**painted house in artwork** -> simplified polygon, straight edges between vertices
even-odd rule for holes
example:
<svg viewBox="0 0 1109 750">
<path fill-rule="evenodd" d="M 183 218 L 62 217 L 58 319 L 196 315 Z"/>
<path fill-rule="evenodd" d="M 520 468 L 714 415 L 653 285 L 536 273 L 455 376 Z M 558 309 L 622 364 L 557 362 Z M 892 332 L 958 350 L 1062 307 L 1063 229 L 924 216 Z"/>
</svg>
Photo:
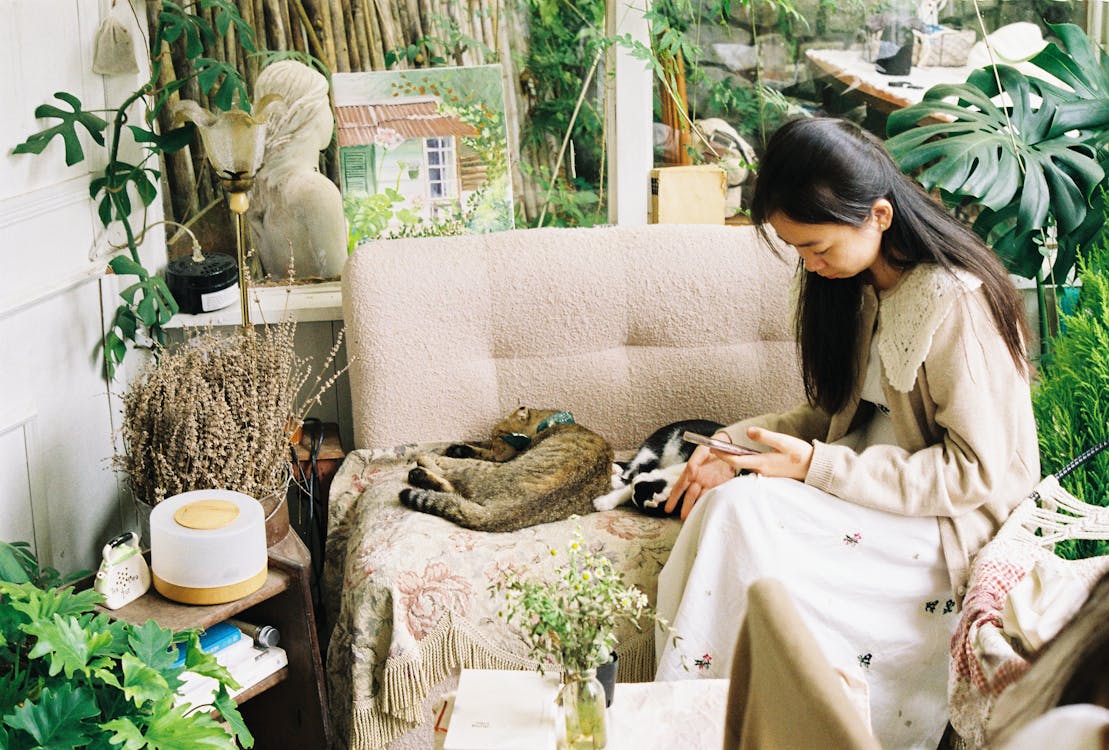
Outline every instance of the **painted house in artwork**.
<svg viewBox="0 0 1109 750">
<path fill-rule="evenodd" d="M 486 166 L 476 152 L 460 139 L 479 135 L 476 128 L 453 115 L 442 111 L 439 98 L 432 96 L 415 96 L 336 106 L 336 113 L 342 192 L 347 196 L 372 195 L 392 189 L 404 196 L 405 207 L 424 219 L 431 220 L 457 213 L 464 204 L 466 197 L 483 186 L 486 180 Z"/>
</svg>

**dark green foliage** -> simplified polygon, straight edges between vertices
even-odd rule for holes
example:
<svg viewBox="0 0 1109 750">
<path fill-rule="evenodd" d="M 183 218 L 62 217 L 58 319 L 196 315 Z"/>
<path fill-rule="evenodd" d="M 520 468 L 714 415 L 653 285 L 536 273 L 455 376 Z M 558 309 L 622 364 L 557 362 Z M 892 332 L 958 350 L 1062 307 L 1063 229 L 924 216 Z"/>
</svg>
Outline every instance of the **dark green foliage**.
<svg viewBox="0 0 1109 750">
<path fill-rule="evenodd" d="M 1056 472 L 1084 451 L 1109 438 L 1109 236 L 1103 234 L 1099 243 L 1079 261 L 1081 287 L 1073 314 L 1062 316 L 1063 333 L 1052 341 L 1050 352 L 1041 365 L 1040 380 L 1033 393 L 1033 404 L 1037 421 L 1042 469 L 1044 475 Z M 1064 487 L 1080 500 L 1097 505 L 1109 505 L 1109 453 L 1108 449 L 1084 464 L 1063 480 Z M 1098 540 L 1070 540 L 1056 544 L 1056 554 L 1073 559 L 1109 553 L 1109 542 Z"/>
<path fill-rule="evenodd" d="M 1065 279 L 1072 268 L 1080 248 L 1088 246 L 1105 222 L 1103 206 L 1090 200 L 1106 175 L 1107 158 L 1103 147 L 1109 136 L 1109 62 L 1078 26 L 1065 24 L 1050 27 L 1057 38 L 1029 62 L 1065 83 L 1068 89 L 1031 77 L 1009 66 L 988 67 L 972 73 L 965 84 L 940 85 L 928 90 L 922 103 L 897 111 L 888 118 L 888 148 L 906 172 L 913 172 L 925 189 L 938 189 L 951 204 L 966 201 L 983 206 L 973 230 L 995 249 L 1013 273 L 1032 279 L 1040 268 L 1042 238 L 1051 228 L 1057 228 L 1059 248 L 1053 271 L 1056 279 Z M 1001 107 L 990 100 L 999 93 L 998 80 L 1012 105 Z M 951 123 L 919 124 L 930 114 L 954 119 Z"/>
<path fill-rule="evenodd" d="M 62 749 L 222 748 L 253 747 L 253 740 L 226 689 L 238 686 L 213 656 L 200 651 L 198 634 L 192 630 L 175 634 L 150 621 L 140 627 L 113 620 L 93 608 L 102 596 L 91 589 L 80 592 L 52 586 L 63 579 L 53 569 L 41 569 L 26 543 L 0 543 L 0 747 L 5 750 Z M 186 669 L 220 681 L 216 706 L 235 734 L 221 727 L 205 710 L 173 706 L 173 696 Z M 174 643 L 185 643 L 186 665 L 174 667 Z"/>
</svg>

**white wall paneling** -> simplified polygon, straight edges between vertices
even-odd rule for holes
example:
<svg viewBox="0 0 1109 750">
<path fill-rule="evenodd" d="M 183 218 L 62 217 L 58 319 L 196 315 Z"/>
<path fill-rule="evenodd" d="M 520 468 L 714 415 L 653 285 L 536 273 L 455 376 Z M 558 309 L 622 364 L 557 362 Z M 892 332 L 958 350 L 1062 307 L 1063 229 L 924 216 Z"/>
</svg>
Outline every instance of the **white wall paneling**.
<svg viewBox="0 0 1109 750">
<path fill-rule="evenodd" d="M 73 93 L 87 110 L 104 110 L 138 86 L 138 76 L 106 79 L 91 72 L 93 41 L 101 14 L 110 0 L 0 0 L 0 98 L 6 110 L 0 121 L 0 243 L 4 272 L 0 277 L 0 337 L 8 353 L 0 362 L 0 472 L 0 536 L 7 541 L 33 540 L 43 563 L 65 571 L 95 566 L 103 542 L 123 529 L 124 505 L 112 465 L 114 430 L 111 395 L 101 373 L 102 306 L 114 310 L 120 279 L 103 279 L 105 235 L 88 195 L 89 176 L 103 167 L 107 155 L 88 136 L 82 136 L 87 159 L 71 167 L 65 164 L 63 144 L 56 138 L 41 155 L 13 155 L 10 150 L 29 135 L 57 122 L 34 118 L 34 109 L 45 102 L 65 107 L 52 96 L 58 90 Z M 157 260 L 160 247 L 153 246 L 143 254 Z"/>
<path fill-rule="evenodd" d="M 3 541 L 29 541 L 39 560 L 53 560 L 50 548 L 49 513 L 41 482 L 42 472 L 34 465 L 37 460 L 35 433 L 35 412 L 23 405 L 0 416 L 0 497 L 5 499 L 0 505 L 0 529 L 4 530 Z"/>
</svg>

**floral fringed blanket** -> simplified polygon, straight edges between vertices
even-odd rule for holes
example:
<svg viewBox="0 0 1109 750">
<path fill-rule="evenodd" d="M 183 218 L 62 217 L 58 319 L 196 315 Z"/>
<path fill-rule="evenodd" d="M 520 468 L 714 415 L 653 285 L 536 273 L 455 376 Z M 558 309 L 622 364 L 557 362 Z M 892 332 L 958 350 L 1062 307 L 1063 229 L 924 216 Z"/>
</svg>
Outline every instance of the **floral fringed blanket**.
<svg viewBox="0 0 1109 750">
<path fill-rule="evenodd" d="M 489 585 L 509 569 L 553 570 L 558 563 L 549 550 L 563 549 L 579 524 L 590 548 L 610 558 L 625 580 L 644 591 L 654 606 L 658 573 L 667 558 L 681 525 L 675 520 L 649 517 L 630 510 L 618 509 L 507 533 L 473 532 L 443 519 L 404 508 L 396 499 L 415 456 L 447 445 L 400 446 L 391 450 L 357 450 L 347 456 L 331 487 L 324 580 L 324 608 L 328 626 L 334 625 L 326 657 L 331 718 L 339 741 L 356 750 L 384 747 L 390 740 L 431 718 L 422 714 L 421 705 L 433 686 L 462 668 L 534 669 L 523 642 L 498 615 L 500 602 L 489 593 Z M 619 680 L 623 682 L 651 681 L 654 670 L 654 633 L 649 623 L 640 631 L 625 625 L 619 633 Z"/>
</svg>

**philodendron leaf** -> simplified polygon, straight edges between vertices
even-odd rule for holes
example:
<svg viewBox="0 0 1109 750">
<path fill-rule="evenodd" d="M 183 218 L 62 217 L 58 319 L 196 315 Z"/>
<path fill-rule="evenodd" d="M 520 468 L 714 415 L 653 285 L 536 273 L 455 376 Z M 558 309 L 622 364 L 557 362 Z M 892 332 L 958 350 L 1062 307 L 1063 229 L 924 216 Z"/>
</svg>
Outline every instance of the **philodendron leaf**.
<svg viewBox="0 0 1109 750">
<path fill-rule="evenodd" d="M 52 588 L 42 589 L 32 583 L 18 584 L 7 584 L 0 582 L 0 590 L 7 598 L 6 605 L 25 614 L 31 621 L 48 620 L 57 615 L 64 617 L 77 616 L 88 611 L 96 603 L 102 601 L 103 597 L 93 589 L 77 592 L 67 588 Z"/>
<path fill-rule="evenodd" d="M 16 583 L 23 583 L 29 581 L 30 579 L 20 560 L 17 550 L 8 543 L 4 542 L 0 542 L 0 580 Z"/>
<path fill-rule="evenodd" d="M 34 113 L 36 118 L 56 118 L 62 120 L 59 124 L 36 133 L 14 148 L 12 153 L 41 153 L 55 136 L 61 136 L 64 142 L 66 165 L 71 166 L 85 159 L 77 128 L 78 124 L 84 128 L 98 145 L 104 145 L 103 131 L 107 126 L 107 122 L 98 116 L 82 110 L 81 102 L 74 96 L 65 92 L 56 92 L 54 96 L 70 106 L 70 111 L 48 104 L 38 106 Z"/>
<path fill-rule="evenodd" d="M 215 695 L 214 704 L 221 714 L 223 718 L 237 738 L 241 747 L 248 749 L 254 747 L 254 738 L 242 718 L 236 703 L 230 696 L 225 685 L 221 684 Z"/>
<path fill-rule="evenodd" d="M 1102 104 L 1078 101 L 1074 93 L 1029 77 L 1014 68 L 999 66 L 973 71 L 966 83 L 937 86 L 926 92 L 922 102 L 891 114 L 886 127 L 891 137 L 885 144 L 904 171 L 909 172 L 927 189 L 940 188 L 946 199 L 956 202 L 969 198 L 984 208 L 974 229 L 1001 256 L 1012 273 L 1032 277 L 1043 261 L 1034 240 L 1054 221 L 1061 231 L 1060 245 L 1074 246 L 1074 232 L 1087 225 L 1091 196 L 1106 174 L 1097 160 L 1095 133 L 1060 129 L 1059 122 L 1097 124 L 1097 110 L 1106 102 L 1109 92 L 1101 93 Z M 929 116 L 945 121 L 939 124 L 919 124 Z M 1008 102 L 1004 110 L 997 102 Z"/>
<path fill-rule="evenodd" d="M 205 46 L 215 41 L 216 35 L 207 20 L 199 14 L 187 13 L 178 3 L 171 0 L 163 0 L 162 7 L 158 22 L 162 30 L 161 36 L 165 41 L 173 43 L 184 34 L 186 56 L 191 59 L 199 57 L 203 52 Z"/>
<path fill-rule="evenodd" d="M 141 730 L 129 717 L 122 717 L 107 722 L 100 727 L 113 733 L 109 741 L 114 746 L 119 745 L 121 750 L 142 750 L 149 745 Z"/>
<path fill-rule="evenodd" d="M 108 633 L 86 632 L 76 618 L 55 615 L 48 621 L 31 622 L 25 628 L 26 632 L 37 639 L 27 657 L 33 659 L 45 656 L 49 664 L 49 675 L 54 676 L 62 672 L 68 680 L 79 672 L 86 672 L 92 660 L 111 643 L 113 637 Z"/>
<path fill-rule="evenodd" d="M 141 279 L 145 279 L 149 278 L 149 274 L 143 266 L 127 255 L 119 255 L 112 258 L 109 262 L 109 266 L 116 275 L 136 275 Z"/>
<path fill-rule="evenodd" d="M 155 703 L 172 694 L 165 678 L 160 672 L 144 663 L 133 654 L 124 653 L 121 658 L 124 676 L 122 685 L 125 696 L 137 706 L 142 706 L 145 702 Z"/>
<path fill-rule="evenodd" d="M 173 635 L 171 631 L 162 627 L 152 620 L 148 620 L 144 625 L 132 628 L 129 637 L 129 645 L 134 654 L 144 663 L 157 670 L 162 671 L 172 669 L 175 659 L 176 651 L 170 648 L 173 644 Z"/>
<path fill-rule="evenodd" d="M 142 144 L 150 144 L 162 153 L 172 153 L 192 143 L 195 137 L 195 128 L 190 122 L 184 126 L 175 128 L 163 134 L 160 134 L 150 130 L 136 126 L 128 126 L 131 131 L 136 142 Z"/>
<path fill-rule="evenodd" d="M 36 701 L 28 700 L 3 719 L 4 723 L 13 729 L 25 732 L 34 739 L 34 747 L 48 748 L 52 750 L 69 750 L 87 745 L 97 730 L 96 725 L 87 723 L 83 720 L 98 716 L 99 712 L 92 692 L 83 686 L 75 688 L 71 685 L 62 683 L 55 688 L 46 687 Z"/>
<path fill-rule="evenodd" d="M 167 700 L 153 711 L 152 718 L 145 732 L 145 737 L 150 747 L 171 750 L 190 748 L 201 750 L 205 748 L 225 748 L 229 750 L 235 750 L 236 746 L 234 739 L 213 719 L 205 713 L 185 715 L 189 709 L 183 706 L 174 706 L 171 701 Z"/>
</svg>

